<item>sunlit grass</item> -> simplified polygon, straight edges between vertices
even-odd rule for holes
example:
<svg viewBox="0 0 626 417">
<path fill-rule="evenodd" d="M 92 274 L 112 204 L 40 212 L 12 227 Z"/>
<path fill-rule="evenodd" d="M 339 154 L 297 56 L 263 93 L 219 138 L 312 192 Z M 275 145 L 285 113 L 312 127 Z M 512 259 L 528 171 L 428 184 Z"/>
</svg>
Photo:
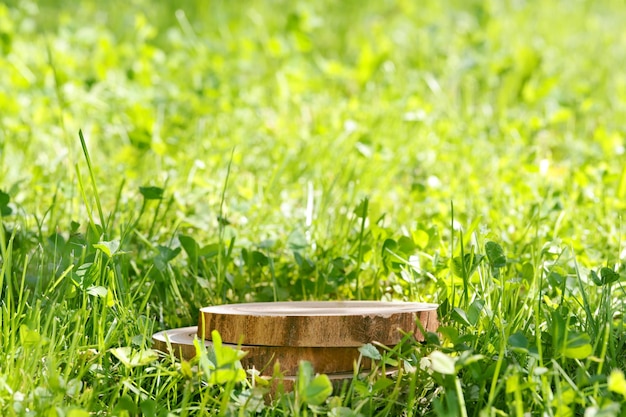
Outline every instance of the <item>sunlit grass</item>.
<svg viewBox="0 0 626 417">
<path fill-rule="evenodd" d="M 3 415 L 160 415 L 230 414 L 293 415 L 586 415 L 621 415 L 626 396 L 623 317 L 624 245 L 626 74 L 619 70 L 626 59 L 625 12 L 620 2 L 314 2 L 184 2 L 177 4 L 138 2 L 9 2 L 0 4 L 0 410 Z M 169 357 L 153 360 L 149 336 L 158 330 L 195 324 L 200 306 L 230 302 L 360 298 L 439 302 L 442 327 L 422 344 L 409 339 L 374 362 L 378 370 L 397 365 L 399 374 L 387 378 L 374 371 L 318 403 L 303 394 L 313 375 L 293 395 L 265 403 L 267 388 L 251 375 L 244 384 L 212 384 L 206 356 L 184 363 Z"/>
</svg>

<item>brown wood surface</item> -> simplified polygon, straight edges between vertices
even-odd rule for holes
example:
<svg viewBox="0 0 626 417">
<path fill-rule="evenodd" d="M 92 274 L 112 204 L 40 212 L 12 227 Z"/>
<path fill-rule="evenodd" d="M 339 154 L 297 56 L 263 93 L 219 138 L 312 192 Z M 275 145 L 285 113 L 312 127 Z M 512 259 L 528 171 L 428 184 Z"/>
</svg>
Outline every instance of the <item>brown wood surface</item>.
<svg viewBox="0 0 626 417">
<path fill-rule="evenodd" d="M 438 326 L 436 304 L 364 301 L 343 301 L 339 302 L 287 302 L 232 304 L 201 308 L 198 337 L 211 340 L 211 331 L 217 330 L 225 343 L 265 346 L 316 347 L 356 347 L 375 341 L 390 346 L 396 345 L 403 337 L 402 331 L 414 334 L 419 341 L 424 339 L 416 323 L 419 321 L 425 330 L 435 332 Z"/>
<path fill-rule="evenodd" d="M 242 345 L 238 348 L 248 353 L 241 361 L 243 367 L 247 369 L 253 367 L 261 371 L 263 375 L 272 375 L 274 363 L 279 360 L 281 370 L 285 375 L 290 376 L 296 375 L 299 361 L 304 360 L 311 362 L 315 371 L 321 373 L 340 373 L 344 372 L 351 373 L 354 368 L 354 364 L 359 358 L 358 348 L 352 347 L 326 348 L 314 347 L 287 347 L 253 346 Z M 164 352 L 169 352 L 167 343 L 169 339 L 172 352 L 175 356 L 189 360 L 196 356 L 196 352 L 193 341 L 197 334 L 197 326 L 162 331 L 153 335 L 154 348 Z M 371 360 L 362 357 L 361 369 L 369 369 L 371 365 Z M 224 345 L 237 349 L 237 345 L 224 343 Z M 211 341 L 205 340 L 204 342 L 207 347 L 211 346 Z"/>
</svg>

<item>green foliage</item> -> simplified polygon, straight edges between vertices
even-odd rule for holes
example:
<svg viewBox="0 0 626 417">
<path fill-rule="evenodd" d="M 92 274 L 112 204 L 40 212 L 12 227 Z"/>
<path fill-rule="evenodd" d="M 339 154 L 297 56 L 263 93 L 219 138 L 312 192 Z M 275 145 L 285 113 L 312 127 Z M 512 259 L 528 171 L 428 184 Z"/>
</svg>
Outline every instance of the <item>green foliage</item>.
<svg viewBox="0 0 626 417">
<path fill-rule="evenodd" d="M 619 1 L 531 2 L 464 1 L 321 2 L 249 1 L 244 8 L 237 2 L 13 1 L 0 5 L 0 415 L 82 416 L 91 415 L 294 415 L 367 416 L 497 415 L 612 416 L 625 414 L 624 250 L 626 74 L 618 69 L 626 62 L 625 11 Z M 228 302 L 353 298 L 439 302 L 440 330 L 389 348 L 370 343 L 359 349 L 372 370 L 355 369 L 353 381 L 332 388 L 329 378 L 302 363 L 293 394 L 273 395 L 269 388 L 281 379 L 279 368 L 271 381 L 238 366 L 241 352 L 217 343 L 212 351 L 199 344 L 197 358 L 185 362 L 151 351 L 150 335 L 157 330 L 196 324 L 199 307 Z"/>
<path fill-rule="evenodd" d="M 13 210 L 9 206 L 10 199 L 10 195 L 4 191 L 0 190 L 0 214 L 3 216 L 7 216 L 11 214 Z"/>
<path fill-rule="evenodd" d="M 299 366 L 296 384 L 296 399 L 300 401 L 303 404 L 307 404 L 313 406 L 318 406 L 324 403 L 327 398 L 332 394 L 332 385 L 327 375 L 313 375 L 313 368 L 309 362 L 302 361 Z"/>
</svg>

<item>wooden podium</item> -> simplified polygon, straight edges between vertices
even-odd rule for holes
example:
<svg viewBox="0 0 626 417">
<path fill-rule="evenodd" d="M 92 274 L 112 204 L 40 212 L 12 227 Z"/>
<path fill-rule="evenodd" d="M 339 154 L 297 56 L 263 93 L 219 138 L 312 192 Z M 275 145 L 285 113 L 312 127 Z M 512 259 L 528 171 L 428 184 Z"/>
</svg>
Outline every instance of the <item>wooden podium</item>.
<svg viewBox="0 0 626 417">
<path fill-rule="evenodd" d="M 153 336 L 154 348 L 166 352 L 171 348 L 175 356 L 189 360 L 195 356 L 194 338 L 202 339 L 207 346 L 211 345 L 211 334 L 214 329 L 218 331 L 224 344 L 248 352 L 241 362 L 244 368 L 256 368 L 266 375 L 271 375 L 275 361 L 279 362 L 281 371 L 288 377 L 295 376 L 300 361 L 310 361 L 316 373 L 327 373 L 331 377 L 352 377 L 354 365 L 360 356 L 358 348 L 367 343 L 376 342 L 392 347 L 399 343 L 406 333 L 412 333 L 417 340 L 425 339 L 420 329 L 431 332 L 436 332 L 438 325 L 436 304 L 404 302 L 348 301 L 326 302 L 304 302 L 276 302 L 235 304 L 207 307 L 200 309 L 198 326 L 162 331 Z M 361 358 L 361 368 L 366 371 L 371 365 L 367 358 Z"/>
</svg>

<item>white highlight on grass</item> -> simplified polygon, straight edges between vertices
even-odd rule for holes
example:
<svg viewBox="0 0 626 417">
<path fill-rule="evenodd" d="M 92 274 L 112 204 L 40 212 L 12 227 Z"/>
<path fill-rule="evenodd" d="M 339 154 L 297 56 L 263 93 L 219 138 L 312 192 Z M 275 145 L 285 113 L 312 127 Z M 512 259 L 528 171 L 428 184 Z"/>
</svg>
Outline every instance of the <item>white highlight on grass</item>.
<svg viewBox="0 0 626 417">
<path fill-rule="evenodd" d="M 539 170 L 541 174 L 542 175 L 546 175 L 548 171 L 550 166 L 550 162 L 549 160 L 544 158 L 539 163 Z"/>
<path fill-rule="evenodd" d="M 404 121 L 411 122 L 423 121 L 427 119 L 427 115 L 426 111 L 422 109 L 417 109 L 419 110 L 409 111 L 405 113 L 404 112 L 403 119 Z"/>
<path fill-rule="evenodd" d="M 436 95 L 437 95 L 441 94 L 442 90 L 440 84 L 432 73 L 428 73 L 424 74 L 424 80 L 431 91 Z"/>
<path fill-rule="evenodd" d="M 396 71 L 396 67 L 393 61 L 387 60 L 382 64 L 382 68 L 384 72 L 389 73 L 393 73 Z"/>
<path fill-rule="evenodd" d="M 442 184 L 440 179 L 436 176 L 434 175 L 432 175 L 427 178 L 426 182 L 429 188 L 440 188 Z"/>
<path fill-rule="evenodd" d="M 36 75 L 31 71 L 25 63 L 14 54 L 9 54 L 8 60 L 17 70 L 24 79 L 30 84 L 35 83 L 37 79 Z"/>
<path fill-rule="evenodd" d="M 187 178 L 187 183 L 188 185 L 192 185 L 195 177 L 195 175 L 198 170 L 202 171 L 206 168 L 206 164 L 203 161 L 196 159 L 193 164 L 189 171 Z"/>
<path fill-rule="evenodd" d="M 411 255 L 409 258 L 409 264 L 417 273 L 421 273 L 423 271 L 421 270 L 420 257 L 417 255 Z"/>
<path fill-rule="evenodd" d="M 314 203 L 314 187 L 312 181 L 307 181 L 307 202 L 305 214 L 305 224 L 307 228 L 311 227 L 313 219 Z M 308 230 L 306 234 L 309 234 Z M 307 238 L 308 240 L 308 235 Z"/>
<path fill-rule="evenodd" d="M 311 227 L 313 222 L 314 210 L 314 205 L 315 189 L 312 181 L 307 181 L 307 202 L 305 212 L 305 224 L 306 228 L 305 233 L 306 241 L 309 242 L 313 250 L 317 249 L 316 248 L 316 243 L 312 240 Z"/>
<path fill-rule="evenodd" d="M 346 134 L 350 134 L 354 132 L 358 129 L 358 124 L 356 121 L 349 119 L 344 122 L 344 131 Z"/>
</svg>

